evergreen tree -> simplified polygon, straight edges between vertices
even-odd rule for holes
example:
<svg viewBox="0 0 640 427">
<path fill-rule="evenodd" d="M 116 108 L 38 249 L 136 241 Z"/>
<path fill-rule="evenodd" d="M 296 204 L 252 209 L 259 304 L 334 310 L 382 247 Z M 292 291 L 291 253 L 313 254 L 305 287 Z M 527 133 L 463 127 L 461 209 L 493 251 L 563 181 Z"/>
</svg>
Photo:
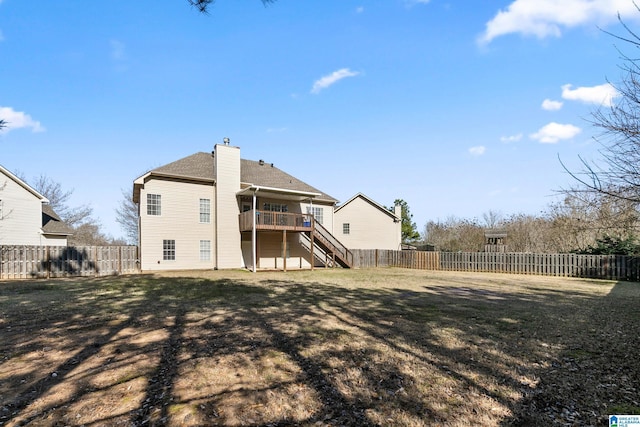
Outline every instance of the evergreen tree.
<svg viewBox="0 0 640 427">
<path fill-rule="evenodd" d="M 399 205 L 401 208 L 401 235 L 403 243 L 409 243 L 414 242 L 420 239 L 420 235 L 418 231 L 415 222 L 413 222 L 413 216 L 410 212 L 407 202 L 402 199 L 395 199 L 393 207 L 387 208 L 389 211 L 394 212 L 394 207 L 397 206 Z"/>
</svg>

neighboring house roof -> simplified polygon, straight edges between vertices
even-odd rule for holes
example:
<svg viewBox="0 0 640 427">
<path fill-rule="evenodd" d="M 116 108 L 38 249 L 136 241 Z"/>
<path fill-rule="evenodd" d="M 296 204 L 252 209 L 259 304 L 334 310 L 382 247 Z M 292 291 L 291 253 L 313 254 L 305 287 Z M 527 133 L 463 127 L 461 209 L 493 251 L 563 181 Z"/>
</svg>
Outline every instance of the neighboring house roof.
<svg viewBox="0 0 640 427">
<path fill-rule="evenodd" d="M 5 168 L 0 165 L 0 172 L 16 183 L 37 198 L 42 204 L 42 231 L 46 234 L 65 235 L 69 235 L 73 234 L 73 230 L 65 223 L 61 219 L 48 204 L 49 200 L 32 187 Z"/>
<path fill-rule="evenodd" d="M 362 199 L 389 216 L 396 221 L 400 221 L 401 219 L 400 217 L 396 216 L 394 212 L 389 211 L 388 209 L 376 202 L 372 199 L 362 193 L 358 193 L 335 209 L 335 213 L 337 213 L 343 208 L 348 205 L 356 199 L 358 198 Z"/>
<path fill-rule="evenodd" d="M 485 237 L 488 238 L 503 238 L 507 237 L 507 233 L 506 229 L 497 229 L 494 228 L 490 229 L 486 229 L 484 232 Z"/>
<path fill-rule="evenodd" d="M 73 230 L 65 223 L 60 218 L 51 207 L 50 205 L 44 204 L 42 206 L 42 229 L 45 234 L 68 235 L 73 235 Z"/>
<path fill-rule="evenodd" d="M 49 202 L 49 200 L 21 179 L 19 178 L 8 170 L 0 165 L 0 171 L 9 178 L 15 182 L 37 198 L 43 202 Z"/>
<path fill-rule="evenodd" d="M 293 191 L 320 194 L 315 199 L 335 203 L 336 199 L 308 184 L 290 175 L 276 167 L 271 163 L 241 159 L 240 170 L 241 174 L 240 181 L 244 184 L 289 190 Z M 157 168 L 152 170 L 145 175 L 153 175 L 183 179 L 191 179 L 210 182 L 214 182 L 214 159 L 212 153 L 199 152 L 194 154 Z"/>
</svg>

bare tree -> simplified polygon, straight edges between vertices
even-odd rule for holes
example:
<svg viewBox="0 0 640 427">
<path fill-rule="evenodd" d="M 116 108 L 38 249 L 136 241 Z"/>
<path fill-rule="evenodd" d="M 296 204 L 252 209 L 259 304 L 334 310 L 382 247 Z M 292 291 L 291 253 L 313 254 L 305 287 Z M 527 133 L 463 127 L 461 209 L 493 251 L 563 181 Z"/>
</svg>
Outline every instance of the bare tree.
<svg viewBox="0 0 640 427">
<path fill-rule="evenodd" d="M 456 252 L 460 251 L 467 252 L 475 252 L 480 251 L 484 243 L 484 229 L 474 220 L 463 219 L 452 216 L 443 221 L 430 221 L 425 225 L 424 234 L 425 242 L 434 246 L 439 250 L 447 252 Z"/>
<path fill-rule="evenodd" d="M 490 210 L 482 214 L 485 225 L 488 228 L 495 228 L 500 226 L 503 221 L 503 216 L 501 212 L 492 210 Z"/>
<path fill-rule="evenodd" d="M 102 227 L 99 221 L 93 218 L 89 218 L 74 228 L 74 233 L 68 239 L 70 245 L 75 246 L 85 245 L 96 246 L 105 246 L 117 244 L 122 244 L 123 242 L 115 241 L 112 237 L 107 235 L 102 232 Z"/>
<path fill-rule="evenodd" d="M 119 224 L 121 228 L 125 233 L 127 242 L 133 244 L 138 244 L 138 205 L 133 200 L 131 192 L 121 188 L 122 197 L 117 208 L 115 209 L 116 215 L 116 220 Z"/>
<path fill-rule="evenodd" d="M 566 194 L 589 201 L 593 199 L 593 194 L 601 195 L 634 203 L 640 205 L 640 64 L 636 56 L 628 55 L 619 50 L 622 61 L 622 81 L 618 84 L 612 84 L 619 94 L 612 106 L 602 106 L 592 114 L 591 124 L 602 131 L 596 138 L 601 147 L 600 152 L 602 158 L 598 161 L 591 161 L 581 158 L 582 166 L 581 170 L 574 172 L 563 166 L 576 181 L 577 185 L 563 190 Z M 606 32 L 632 49 L 640 49 L 640 37 L 629 28 L 618 15 L 618 19 L 626 31 L 625 37 Z M 639 14 L 640 9 L 636 4 Z"/>
<path fill-rule="evenodd" d="M 76 207 L 70 207 L 68 203 L 70 198 L 74 190 L 63 190 L 62 185 L 45 175 L 41 175 L 32 182 L 32 187 L 48 199 L 51 207 L 61 218 L 70 227 L 74 228 L 86 222 L 95 222 L 92 217 L 93 213 L 93 209 L 88 205 L 83 205 Z"/>
<path fill-rule="evenodd" d="M 188 2 L 200 12 L 203 13 L 208 13 L 209 7 L 210 6 L 214 3 L 215 3 L 215 0 L 188 0 Z M 276 0 L 262 0 L 262 4 L 266 5 L 270 3 L 272 3 Z"/>
</svg>

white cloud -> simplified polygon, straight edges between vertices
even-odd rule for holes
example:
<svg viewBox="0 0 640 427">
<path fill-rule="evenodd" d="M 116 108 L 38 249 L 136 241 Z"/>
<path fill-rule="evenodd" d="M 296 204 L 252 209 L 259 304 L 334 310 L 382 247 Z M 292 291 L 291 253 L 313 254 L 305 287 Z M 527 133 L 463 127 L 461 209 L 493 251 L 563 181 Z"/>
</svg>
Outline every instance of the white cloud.
<svg viewBox="0 0 640 427">
<path fill-rule="evenodd" d="M 311 93 L 316 94 L 334 84 L 340 80 L 348 77 L 352 77 L 356 76 L 360 74 L 359 72 L 352 71 L 348 68 L 343 68 L 338 70 L 315 81 L 311 90 Z"/>
<path fill-rule="evenodd" d="M 6 122 L 6 126 L 0 133 L 5 133 L 13 129 L 26 128 L 31 128 L 32 132 L 44 132 L 45 128 L 39 122 L 34 120 L 27 114 L 13 110 L 13 108 L 0 106 L 0 118 Z"/>
<path fill-rule="evenodd" d="M 609 83 L 604 84 L 590 87 L 578 87 L 573 90 L 571 84 L 562 85 L 562 98 L 570 100 L 580 101 L 584 103 L 594 104 L 606 106 L 613 106 L 613 100 L 621 94 Z"/>
<path fill-rule="evenodd" d="M 468 152 L 473 156 L 480 156 L 484 154 L 486 150 L 486 147 L 482 146 L 475 146 L 470 148 L 469 148 Z"/>
<path fill-rule="evenodd" d="M 559 101 L 549 100 L 551 99 L 545 99 L 541 105 L 542 109 L 549 111 L 554 111 L 559 110 L 563 107 L 563 102 Z"/>
<path fill-rule="evenodd" d="M 555 122 L 551 122 L 540 129 L 537 132 L 530 135 L 530 139 L 536 140 L 542 143 L 554 144 L 562 140 L 571 139 L 581 132 L 581 129 L 571 124 L 560 124 Z"/>
<path fill-rule="evenodd" d="M 524 134 L 520 133 L 519 134 L 508 136 L 504 136 L 500 138 L 501 142 L 507 143 L 516 142 L 521 140 L 523 135 Z"/>
<path fill-rule="evenodd" d="M 363 13 L 364 11 L 364 7 L 362 6 L 360 6 L 356 8 L 356 13 Z"/>
<path fill-rule="evenodd" d="M 541 39 L 552 36 L 557 37 L 561 36 L 563 30 L 579 26 L 591 26 L 598 25 L 603 26 L 616 21 L 618 12 L 623 16 L 628 15 L 630 19 L 636 19 L 637 11 L 632 0 L 515 0 L 504 10 L 500 10 L 486 25 L 486 29 L 477 41 L 482 44 L 487 44 L 497 37 L 513 33 L 537 37 Z"/>
</svg>

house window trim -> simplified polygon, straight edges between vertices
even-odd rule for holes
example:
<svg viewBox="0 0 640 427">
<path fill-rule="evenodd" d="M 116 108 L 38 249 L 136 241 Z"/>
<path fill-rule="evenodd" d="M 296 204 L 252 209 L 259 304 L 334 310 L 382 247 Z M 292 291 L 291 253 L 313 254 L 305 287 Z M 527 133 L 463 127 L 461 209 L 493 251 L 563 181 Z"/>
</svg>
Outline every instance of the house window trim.
<svg viewBox="0 0 640 427">
<path fill-rule="evenodd" d="M 176 239 L 163 239 L 162 252 L 163 250 L 163 261 L 176 261 Z"/>
<path fill-rule="evenodd" d="M 149 193 L 147 195 L 147 216 L 161 216 L 162 206 L 161 194 Z"/>
<path fill-rule="evenodd" d="M 324 222 L 324 209 L 323 207 L 315 206 L 308 206 L 307 209 L 307 214 L 309 215 L 313 215 L 314 218 L 318 223 L 323 224 Z"/>
<path fill-rule="evenodd" d="M 211 261 L 211 240 L 201 240 L 199 241 L 200 255 L 200 261 L 204 262 L 208 262 Z M 206 254 L 206 259 L 202 256 Z M 206 243 L 207 245 L 202 245 Z"/>
<path fill-rule="evenodd" d="M 278 203 L 264 202 L 263 205 L 263 211 L 274 212 L 287 213 L 288 211 L 288 205 L 286 204 Z"/>
<path fill-rule="evenodd" d="M 202 224 L 211 224 L 211 199 L 205 198 L 199 198 L 199 222 Z"/>
</svg>

